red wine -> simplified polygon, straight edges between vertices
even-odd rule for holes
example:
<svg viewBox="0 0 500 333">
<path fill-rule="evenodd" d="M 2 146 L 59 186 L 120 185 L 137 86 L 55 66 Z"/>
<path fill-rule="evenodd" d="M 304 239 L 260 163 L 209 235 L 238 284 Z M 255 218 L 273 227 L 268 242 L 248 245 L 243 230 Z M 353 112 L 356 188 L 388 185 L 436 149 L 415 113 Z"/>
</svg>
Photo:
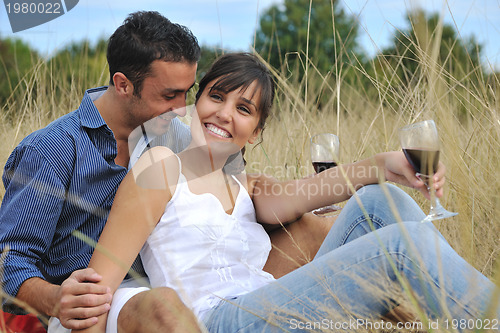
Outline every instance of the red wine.
<svg viewBox="0 0 500 333">
<path fill-rule="evenodd" d="M 313 167 L 316 173 L 319 173 L 330 168 L 336 167 L 337 165 L 337 163 L 332 161 L 323 161 L 319 162 L 313 162 Z"/>
<path fill-rule="evenodd" d="M 416 172 L 426 175 L 431 175 L 435 173 L 437 169 L 438 165 L 439 157 L 439 150 L 429 150 L 423 149 L 414 148 L 410 149 L 402 149 L 407 159 Z M 432 163 L 432 170 L 429 169 Z"/>
</svg>

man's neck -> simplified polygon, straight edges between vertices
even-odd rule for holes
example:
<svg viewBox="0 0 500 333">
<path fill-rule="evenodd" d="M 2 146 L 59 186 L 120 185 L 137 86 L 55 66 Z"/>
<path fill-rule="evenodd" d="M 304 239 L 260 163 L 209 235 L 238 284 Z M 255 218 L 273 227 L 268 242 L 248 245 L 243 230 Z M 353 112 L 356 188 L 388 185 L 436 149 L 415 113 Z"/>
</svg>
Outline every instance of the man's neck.
<svg viewBox="0 0 500 333">
<path fill-rule="evenodd" d="M 123 112 L 120 101 L 115 98 L 109 87 L 108 90 L 100 97 L 94 101 L 94 103 L 106 124 L 113 133 L 117 144 L 117 155 L 115 159 L 115 164 L 127 167 L 130 159 L 129 144 L 129 137 L 132 129 L 123 122 Z"/>
</svg>

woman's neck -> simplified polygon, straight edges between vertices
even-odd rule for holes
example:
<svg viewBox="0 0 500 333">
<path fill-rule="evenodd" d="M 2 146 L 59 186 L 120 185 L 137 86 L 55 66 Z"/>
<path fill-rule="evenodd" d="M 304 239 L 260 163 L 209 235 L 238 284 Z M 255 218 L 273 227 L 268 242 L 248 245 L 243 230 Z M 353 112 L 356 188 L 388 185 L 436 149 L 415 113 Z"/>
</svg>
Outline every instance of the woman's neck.
<svg viewBox="0 0 500 333">
<path fill-rule="evenodd" d="M 178 154 L 182 161 L 183 170 L 188 171 L 191 175 L 200 177 L 217 172 L 222 170 L 229 156 L 227 153 L 220 152 L 216 152 L 207 145 L 201 146 L 189 145 L 185 150 Z"/>
</svg>

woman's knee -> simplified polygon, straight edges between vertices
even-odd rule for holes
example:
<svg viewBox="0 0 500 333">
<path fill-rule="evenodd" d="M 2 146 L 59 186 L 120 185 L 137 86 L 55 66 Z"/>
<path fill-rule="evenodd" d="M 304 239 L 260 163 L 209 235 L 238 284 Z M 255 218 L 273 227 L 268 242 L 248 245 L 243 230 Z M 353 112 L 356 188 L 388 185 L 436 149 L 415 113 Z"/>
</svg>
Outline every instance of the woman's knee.
<svg viewBox="0 0 500 333">
<path fill-rule="evenodd" d="M 199 332 L 197 321 L 193 313 L 182 301 L 176 292 L 172 288 L 161 287 L 140 293 L 130 299 L 120 313 L 118 321 L 119 332 L 155 332 L 159 330 L 173 332 Z"/>
<path fill-rule="evenodd" d="M 395 224 L 386 228 L 386 231 L 393 234 L 389 238 L 395 239 L 400 243 L 399 248 L 408 254 L 417 253 L 421 255 L 427 256 L 427 252 L 435 253 L 437 245 L 445 241 L 434 226 L 430 223 L 422 223 L 418 221 L 410 221 L 403 224 Z"/>
<path fill-rule="evenodd" d="M 182 301 L 176 291 L 170 288 L 164 287 L 155 288 L 148 292 L 149 293 L 146 298 L 146 303 L 150 309 L 149 310 L 158 320 L 162 320 L 166 318 L 170 321 L 170 320 L 174 320 L 179 317 L 188 312 L 191 312 Z"/>
</svg>

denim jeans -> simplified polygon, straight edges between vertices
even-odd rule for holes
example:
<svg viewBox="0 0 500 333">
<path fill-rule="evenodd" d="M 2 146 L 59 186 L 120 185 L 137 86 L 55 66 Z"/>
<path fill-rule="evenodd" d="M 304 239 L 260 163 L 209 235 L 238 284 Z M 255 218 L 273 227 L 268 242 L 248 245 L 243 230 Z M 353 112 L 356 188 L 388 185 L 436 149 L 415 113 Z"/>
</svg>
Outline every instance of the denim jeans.
<svg viewBox="0 0 500 333">
<path fill-rule="evenodd" d="M 394 185 L 384 184 L 363 187 L 347 202 L 313 261 L 266 286 L 242 296 L 221 301 L 219 305 L 206 314 L 204 322 L 209 332 L 237 332 L 368 331 L 371 325 L 381 325 L 380 318 L 396 305 L 398 295 L 406 295 L 415 307 L 421 309 L 420 316 L 424 318 L 421 329 L 425 331 L 432 325 L 440 325 L 439 329 L 451 328 L 458 320 L 481 319 L 496 286 L 458 255 L 431 223 L 419 223 L 425 215 L 413 199 Z M 492 319 L 500 317 L 500 310 L 496 309 Z"/>
</svg>

